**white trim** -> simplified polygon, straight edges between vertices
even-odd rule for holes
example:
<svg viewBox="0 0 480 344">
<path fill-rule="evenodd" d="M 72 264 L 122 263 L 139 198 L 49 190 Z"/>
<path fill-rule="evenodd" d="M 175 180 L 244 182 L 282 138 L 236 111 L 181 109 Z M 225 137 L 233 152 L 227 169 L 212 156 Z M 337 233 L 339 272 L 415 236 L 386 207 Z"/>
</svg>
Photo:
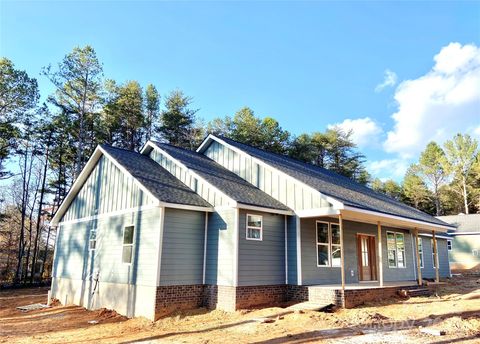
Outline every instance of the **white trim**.
<svg viewBox="0 0 480 344">
<path fill-rule="evenodd" d="M 284 232 L 285 250 L 285 284 L 288 284 L 288 222 L 287 215 L 284 215 Z"/>
<path fill-rule="evenodd" d="M 314 217 L 323 216 L 336 215 L 340 214 L 340 210 L 332 208 L 333 207 L 323 207 L 325 208 L 305 209 L 301 210 L 297 210 L 296 213 L 299 217 L 303 218 Z"/>
<path fill-rule="evenodd" d="M 386 233 L 386 238 L 387 258 L 387 262 L 388 268 L 395 269 L 405 269 L 407 268 L 406 259 L 406 250 L 405 237 L 405 233 L 396 231 L 387 230 Z M 390 264 L 388 255 L 389 251 L 391 251 L 388 246 L 388 233 L 390 233 L 394 234 L 395 246 L 395 266 L 390 266 Z M 398 266 L 398 251 L 399 251 L 397 243 L 397 234 L 399 234 L 403 236 L 403 257 L 404 261 L 403 262 L 404 266 Z"/>
<path fill-rule="evenodd" d="M 207 254 L 207 250 L 208 230 L 208 217 L 209 213 L 207 212 L 205 212 L 205 219 L 204 238 L 204 248 L 203 267 L 203 275 L 202 280 L 204 285 L 206 281 L 206 268 Z"/>
<path fill-rule="evenodd" d="M 261 241 L 263 241 L 263 215 L 255 214 L 251 214 L 247 213 L 246 215 L 245 232 L 245 236 L 246 240 Z M 257 216 L 261 218 L 261 223 L 260 227 L 254 226 L 249 226 L 248 223 L 248 217 L 251 216 Z M 248 235 L 248 230 L 249 228 L 257 230 L 260 230 L 260 238 L 256 238 L 250 237 Z"/>
<path fill-rule="evenodd" d="M 130 225 L 125 225 L 123 226 L 122 239 L 122 250 L 121 261 L 122 265 L 131 265 L 133 261 L 134 253 L 136 242 L 135 238 L 136 230 L 135 225 L 133 224 L 128 224 Z M 126 244 L 124 243 L 125 237 L 125 229 L 128 227 L 133 227 L 132 243 L 130 244 Z M 131 251 L 130 262 L 124 262 L 123 257 L 123 251 L 126 246 L 130 246 L 131 247 Z"/>
<path fill-rule="evenodd" d="M 301 248 L 301 222 L 300 217 L 296 216 L 296 243 L 297 263 L 297 282 L 298 286 L 303 284 L 302 275 L 302 269 Z"/>
<path fill-rule="evenodd" d="M 124 214 L 128 213 L 145 211 L 148 210 L 156 208 L 161 206 L 157 204 L 152 204 L 150 205 L 146 205 L 135 207 L 125 209 L 106 213 L 86 217 L 82 218 L 65 221 L 58 223 L 58 225 L 62 225 L 73 224 L 88 221 L 101 219 Z"/>
<path fill-rule="evenodd" d="M 157 264 L 158 264 L 157 268 L 157 272 L 156 285 L 158 286 L 160 285 L 161 273 L 161 264 L 163 248 L 163 240 L 164 228 L 165 208 L 160 206 L 159 211 L 160 216 L 159 223 L 160 221 L 159 226 L 158 249 Z"/>
<path fill-rule="evenodd" d="M 438 224 L 431 223 L 418 220 L 411 219 L 399 216 L 387 214 L 385 213 L 368 210 L 358 208 L 349 206 L 345 206 L 343 210 L 348 210 L 354 212 L 369 214 L 381 217 L 389 218 L 407 222 L 411 222 L 413 223 L 427 225 L 428 227 L 435 228 L 451 229 L 454 227 L 445 226 Z"/>
<path fill-rule="evenodd" d="M 418 250 L 418 246 L 417 249 L 419 253 L 419 256 L 421 256 L 420 263 L 420 268 L 423 269 L 425 264 L 424 261 L 424 248 L 422 239 L 419 235 L 418 240 L 419 244 L 422 248 L 422 251 Z"/>
<path fill-rule="evenodd" d="M 433 236 L 430 240 L 432 255 L 432 266 L 435 270 L 437 268 L 436 265 L 436 258 L 437 252 L 435 252 L 435 246 L 437 249 L 438 252 L 438 242 L 436 238 L 435 239 L 436 243 L 434 243 L 434 241 Z"/>
<path fill-rule="evenodd" d="M 239 213 L 240 211 L 237 207 L 235 210 L 235 217 L 234 222 L 235 220 L 234 235 L 234 286 L 237 287 L 238 285 L 238 272 L 239 252 Z"/>
<path fill-rule="evenodd" d="M 452 236 L 467 235 L 480 235 L 480 232 L 460 232 L 456 233 L 448 233 Z M 436 235 L 436 237 L 441 237 L 437 235 Z"/>
<path fill-rule="evenodd" d="M 189 205 L 173 203 L 160 202 L 159 205 L 163 207 L 179 209 L 196 211 L 205 212 L 214 212 L 214 208 L 212 207 L 208 207 Z"/>
<path fill-rule="evenodd" d="M 315 223 L 315 235 L 316 233 L 315 242 L 316 243 L 315 250 L 317 263 L 317 267 L 324 268 L 324 267 L 333 268 L 341 268 L 341 265 L 333 266 L 332 253 L 333 255 L 333 246 L 338 246 L 342 249 L 341 243 L 339 244 L 333 244 L 332 233 L 332 225 L 337 225 L 340 231 L 340 226 L 339 222 L 332 222 L 328 221 L 316 220 Z M 323 246 L 327 246 L 328 258 L 328 265 L 320 265 L 318 261 L 318 247 L 319 245 Z M 328 243 L 318 243 L 318 223 L 327 224 L 327 235 Z"/>
<path fill-rule="evenodd" d="M 214 134 L 209 134 L 203 141 L 197 149 L 196 152 L 203 153 L 204 146 L 205 146 L 213 140 L 238 153 L 242 155 L 250 158 L 254 162 L 258 164 L 276 171 L 278 173 L 286 178 L 295 182 L 312 191 L 316 194 L 320 195 L 320 197 L 325 199 L 326 201 L 330 203 L 337 209 L 343 209 L 344 205 L 343 203 L 330 196 L 325 195 L 318 190 L 312 187 L 282 171 L 272 166 L 260 159 L 255 157 L 236 147 L 213 135 Z"/>
<path fill-rule="evenodd" d="M 417 235 L 421 236 L 428 237 L 433 237 L 432 234 L 424 233 L 420 233 Z M 438 238 L 450 240 L 451 238 L 446 236 L 436 235 L 436 238 Z"/>
<path fill-rule="evenodd" d="M 144 152 L 149 146 L 154 149 L 158 151 L 176 164 L 194 177 L 206 184 L 212 189 L 222 195 L 222 196 L 229 204 L 229 205 L 233 207 L 237 205 L 237 202 L 227 195 L 222 191 L 213 185 L 188 167 L 180 161 L 176 159 L 164 150 L 159 147 L 152 141 L 148 141 L 145 145 L 140 153 L 143 154 Z"/>
<path fill-rule="evenodd" d="M 56 233 L 54 250 L 53 254 L 52 267 L 52 278 L 55 278 L 56 276 L 57 271 L 55 261 L 56 263 L 57 256 L 56 258 L 57 253 L 57 249 L 59 237 L 60 232 L 62 224 L 58 224 L 58 225 L 56 228 Z M 48 249 L 48 243 L 47 241 L 46 245 L 47 251 Z"/>
<path fill-rule="evenodd" d="M 287 215 L 294 215 L 294 212 L 290 210 L 284 210 L 269 208 L 249 205 L 237 202 L 237 208 L 248 210 L 258 211 L 263 212 L 274 214 Z M 230 208 L 232 207 L 227 207 Z"/>
<path fill-rule="evenodd" d="M 414 270 L 415 281 L 416 280 L 418 280 L 417 271 L 417 265 L 415 253 L 415 249 L 414 248 L 415 244 L 412 232 L 410 232 L 411 239 L 412 255 L 412 259 Z"/>
</svg>

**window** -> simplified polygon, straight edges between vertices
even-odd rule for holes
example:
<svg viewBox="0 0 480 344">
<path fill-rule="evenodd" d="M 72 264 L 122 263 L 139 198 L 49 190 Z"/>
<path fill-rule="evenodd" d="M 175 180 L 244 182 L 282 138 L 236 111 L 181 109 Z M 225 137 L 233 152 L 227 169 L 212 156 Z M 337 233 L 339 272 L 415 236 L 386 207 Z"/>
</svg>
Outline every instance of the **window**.
<svg viewBox="0 0 480 344">
<path fill-rule="evenodd" d="M 418 251 L 420 259 L 420 268 L 422 268 L 424 267 L 423 252 L 423 247 L 422 238 L 419 237 L 418 240 Z"/>
<path fill-rule="evenodd" d="M 405 243 L 404 234 L 397 232 L 387 232 L 387 246 L 388 266 L 391 268 L 405 268 L 406 266 Z"/>
<path fill-rule="evenodd" d="M 263 221 L 262 216 L 258 215 L 253 215 L 247 214 L 246 236 L 247 241 L 248 240 L 257 240 L 261 241 L 263 238 Z"/>
<path fill-rule="evenodd" d="M 451 251 L 452 249 L 452 240 L 447 240 L 447 247 L 448 251 Z"/>
<path fill-rule="evenodd" d="M 96 248 L 96 234 L 97 230 L 98 229 L 94 228 L 90 230 L 89 237 L 89 250 L 95 250 Z"/>
<path fill-rule="evenodd" d="M 134 230 L 134 226 L 132 225 L 130 226 L 126 226 L 124 229 L 123 239 L 122 258 L 122 262 L 125 263 L 130 264 L 132 261 L 133 252 Z"/>
<path fill-rule="evenodd" d="M 341 263 L 341 256 L 340 233 L 340 228 L 338 224 L 334 223 L 321 222 L 317 221 L 316 226 L 316 235 L 317 257 L 317 266 L 326 266 L 339 267 Z"/>
<path fill-rule="evenodd" d="M 432 257 L 433 267 L 436 268 L 436 252 L 434 244 L 434 240 L 432 239 L 431 239 L 432 255 Z"/>
</svg>

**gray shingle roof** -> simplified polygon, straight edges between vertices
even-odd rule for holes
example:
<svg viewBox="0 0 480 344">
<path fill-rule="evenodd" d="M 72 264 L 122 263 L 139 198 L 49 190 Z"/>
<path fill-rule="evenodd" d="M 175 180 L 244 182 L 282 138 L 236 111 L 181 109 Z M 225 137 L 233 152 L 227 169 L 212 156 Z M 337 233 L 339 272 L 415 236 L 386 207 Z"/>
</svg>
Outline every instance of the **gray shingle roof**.
<svg viewBox="0 0 480 344">
<path fill-rule="evenodd" d="M 324 194 L 338 200 L 344 204 L 355 208 L 369 210 L 383 213 L 445 226 L 450 225 L 434 217 L 398 201 L 383 194 L 377 192 L 348 178 L 323 168 L 299 161 L 286 156 L 268 152 L 236 141 L 222 136 L 217 136 L 221 139 L 233 146 L 263 161 L 269 165 L 280 170 L 286 174 L 306 184 Z"/>
<path fill-rule="evenodd" d="M 269 195 L 259 189 L 204 155 L 199 153 L 163 143 L 155 142 L 157 146 L 165 151 L 174 158 L 182 162 L 183 164 L 203 178 L 212 185 L 234 200 L 243 204 L 281 210 L 290 210 L 289 208 Z"/>
<path fill-rule="evenodd" d="M 467 215 L 463 214 L 459 214 L 461 215 L 440 216 L 438 218 L 443 221 L 458 227 L 454 229 L 448 231 L 448 233 L 458 234 L 470 232 L 474 232 L 480 234 L 480 214 L 469 214 Z"/>
<path fill-rule="evenodd" d="M 187 186 L 154 161 L 148 157 L 139 153 L 106 145 L 100 145 L 104 150 L 121 165 L 138 181 L 145 187 L 160 201 L 169 203 L 205 207 L 213 207 Z"/>
</svg>

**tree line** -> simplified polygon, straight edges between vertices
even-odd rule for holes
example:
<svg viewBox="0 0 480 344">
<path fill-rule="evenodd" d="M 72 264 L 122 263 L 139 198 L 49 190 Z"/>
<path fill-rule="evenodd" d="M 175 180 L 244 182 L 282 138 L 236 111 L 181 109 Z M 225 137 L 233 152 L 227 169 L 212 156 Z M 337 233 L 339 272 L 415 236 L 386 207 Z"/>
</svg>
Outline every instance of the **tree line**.
<svg viewBox="0 0 480 344">
<path fill-rule="evenodd" d="M 89 158 L 98 144 L 108 144 L 118 147 L 138 151 L 147 140 L 154 139 L 193 150 L 208 133 L 222 135 L 275 153 L 287 155 L 303 161 L 329 169 L 433 214 L 432 204 L 439 202 L 439 212 L 457 211 L 460 195 L 466 199 L 467 209 L 474 210 L 479 206 L 474 200 L 478 191 L 478 147 L 473 148 L 476 163 L 468 163 L 453 157 L 457 146 L 457 141 L 445 146 L 444 157 L 437 158 L 444 174 L 430 170 L 432 156 L 439 152 L 425 153 L 426 157 L 409 170 L 402 185 L 389 181 L 372 180 L 365 167 L 365 157 L 357 148 L 352 139 L 352 132 L 346 132 L 337 127 L 321 132 L 306 133 L 296 136 L 281 127 L 275 118 L 258 116 L 248 107 L 241 108 L 234 115 L 213 119 L 207 123 L 199 117 L 191 97 L 176 88 L 162 97 L 154 84 L 143 86 L 137 81 L 131 80 L 121 82 L 105 77 L 102 64 L 92 46 L 76 47 L 56 64 L 45 66 L 39 74 L 50 81 L 55 90 L 41 104 L 37 80 L 15 66 L 8 58 L 0 58 L 0 179 L 2 186 L 0 196 L 0 282 L 29 283 L 42 279 L 50 274 L 55 229 L 48 226 L 48 220 L 56 211 Z M 460 136 L 472 144 L 477 145 L 475 140 Z M 415 192 L 419 184 L 424 188 L 422 192 Z"/>
</svg>

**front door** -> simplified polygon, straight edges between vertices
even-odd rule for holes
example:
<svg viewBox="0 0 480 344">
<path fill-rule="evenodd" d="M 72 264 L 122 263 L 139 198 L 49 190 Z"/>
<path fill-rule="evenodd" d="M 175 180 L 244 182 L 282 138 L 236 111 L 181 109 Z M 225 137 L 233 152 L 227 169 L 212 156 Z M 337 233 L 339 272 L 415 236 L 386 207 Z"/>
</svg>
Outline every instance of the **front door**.
<svg viewBox="0 0 480 344">
<path fill-rule="evenodd" d="M 357 248 L 359 271 L 359 281 L 371 281 L 376 280 L 376 256 L 375 237 L 369 235 L 357 234 Z"/>
</svg>

